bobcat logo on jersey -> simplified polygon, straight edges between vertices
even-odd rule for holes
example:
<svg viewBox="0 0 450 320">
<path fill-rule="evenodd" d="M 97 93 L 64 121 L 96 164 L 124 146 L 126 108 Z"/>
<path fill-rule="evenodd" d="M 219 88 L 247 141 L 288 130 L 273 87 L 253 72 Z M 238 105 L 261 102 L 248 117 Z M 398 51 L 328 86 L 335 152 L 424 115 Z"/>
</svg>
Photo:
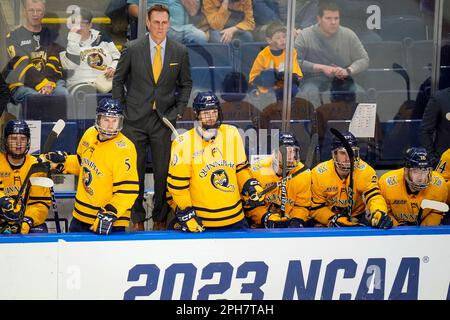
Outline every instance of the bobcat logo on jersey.
<svg viewBox="0 0 450 320">
<path fill-rule="evenodd" d="M 211 178 L 211 182 L 213 186 L 217 189 L 221 191 L 228 192 L 234 192 L 235 188 L 234 185 L 229 185 L 229 180 L 228 176 L 225 171 L 226 170 L 220 169 L 213 172 L 212 171 Z"/>
<path fill-rule="evenodd" d="M 100 48 L 91 48 L 81 52 L 80 57 L 81 60 L 86 62 L 90 67 L 94 69 L 104 71 L 107 67 L 104 61 L 105 52 Z"/>
<path fill-rule="evenodd" d="M 90 186 L 92 182 L 92 174 L 88 168 L 84 167 L 83 168 L 83 184 L 84 188 L 88 194 L 92 196 L 94 193 L 93 189 Z"/>
<path fill-rule="evenodd" d="M 40 52 L 32 52 L 31 55 L 31 61 L 35 68 L 39 71 L 40 71 L 44 70 L 47 59 L 47 53 L 43 51 L 38 51 Z"/>
</svg>

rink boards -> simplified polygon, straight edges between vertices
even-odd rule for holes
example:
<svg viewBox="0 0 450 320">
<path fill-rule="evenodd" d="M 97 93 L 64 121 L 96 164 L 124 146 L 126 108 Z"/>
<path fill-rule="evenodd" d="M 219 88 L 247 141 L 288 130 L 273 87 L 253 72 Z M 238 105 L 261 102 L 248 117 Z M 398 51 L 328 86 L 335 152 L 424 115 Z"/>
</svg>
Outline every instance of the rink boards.
<svg viewBox="0 0 450 320">
<path fill-rule="evenodd" d="M 166 300 L 247 299 L 261 300 L 266 299 L 340 299 L 344 300 L 355 299 L 436 299 L 441 300 L 450 299 L 450 226 L 430 228 L 407 227 L 384 230 L 361 228 L 336 229 L 276 230 L 256 230 L 229 232 L 205 232 L 201 234 L 188 234 L 172 231 L 158 232 L 126 233 L 108 236 L 101 236 L 86 233 L 72 234 L 26 235 L 0 236 L 0 272 L 3 276 L 0 288 L 0 299 L 162 299 Z"/>
</svg>

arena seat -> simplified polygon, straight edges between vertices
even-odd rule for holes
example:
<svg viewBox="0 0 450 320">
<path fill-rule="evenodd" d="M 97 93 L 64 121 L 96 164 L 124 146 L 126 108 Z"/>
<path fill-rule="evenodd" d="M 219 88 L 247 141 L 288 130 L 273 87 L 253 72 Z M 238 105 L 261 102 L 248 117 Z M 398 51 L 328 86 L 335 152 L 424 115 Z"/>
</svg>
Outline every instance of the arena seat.
<svg viewBox="0 0 450 320">
<path fill-rule="evenodd" d="M 242 43 L 240 49 L 240 53 L 238 53 L 240 56 L 241 65 L 239 67 L 239 71 L 243 73 L 247 78 L 253 65 L 254 61 L 259 53 L 263 48 L 267 46 L 267 42 L 252 42 L 250 43 Z"/>
<path fill-rule="evenodd" d="M 221 91 L 222 84 L 227 74 L 233 71 L 231 66 L 212 66 L 210 67 L 191 67 L 191 75 L 193 82 L 193 88 L 200 91 L 206 91 L 210 90 L 216 93 Z"/>
<path fill-rule="evenodd" d="M 389 120 L 389 121 L 381 123 L 384 131 L 384 136 L 383 143 L 381 147 L 381 158 L 377 162 L 377 166 L 389 166 L 397 168 L 403 165 L 403 152 L 409 147 L 416 147 L 420 146 L 418 137 L 422 120 Z"/>
<path fill-rule="evenodd" d="M 301 161 L 305 161 L 306 157 L 307 150 L 311 140 L 312 121 L 307 119 L 305 120 L 290 120 L 290 131 L 293 132 L 296 138 L 300 145 L 300 155 Z M 270 137 L 271 137 L 280 133 L 282 124 L 281 120 L 271 120 L 269 124 L 270 132 Z M 279 129 L 278 133 L 273 129 Z M 269 150 L 273 148 L 271 146 Z"/>
<path fill-rule="evenodd" d="M 190 44 L 186 46 L 188 50 L 190 62 L 190 67 L 230 67 L 232 66 L 230 49 L 229 45 L 212 43 L 201 44 L 203 45 L 195 44 Z"/>
<path fill-rule="evenodd" d="M 27 96 L 22 106 L 22 119 L 28 120 L 55 121 L 59 119 L 67 119 L 67 110 L 68 106 L 74 104 L 72 96 L 68 95 L 46 95 L 36 94 Z"/>
</svg>

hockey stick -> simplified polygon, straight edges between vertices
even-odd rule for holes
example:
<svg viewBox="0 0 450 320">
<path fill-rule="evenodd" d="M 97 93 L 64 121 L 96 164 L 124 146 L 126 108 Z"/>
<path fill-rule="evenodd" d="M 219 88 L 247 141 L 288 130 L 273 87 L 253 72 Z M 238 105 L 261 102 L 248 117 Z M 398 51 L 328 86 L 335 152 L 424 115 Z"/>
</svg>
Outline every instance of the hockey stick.
<svg viewBox="0 0 450 320">
<path fill-rule="evenodd" d="M 175 137 L 176 139 L 179 135 L 176 129 L 168 119 L 162 115 L 158 109 L 155 109 L 155 110 L 160 118 L 167 127 L 171 130 Z"/>
<path fill-rule="evenodd" d="M 438 201 L 426 199 L 423 199 L 421 203 L 417 218 L 417 225 L 421 226 L 423 210 L 428 209 L 434 210 L 436 211 L 445 213 L 449 210 L 449 206 L 446 203 Z"/>
<path fill-rule="evenodd" d="M 61 133 L 65 126 L 65 122 L 61 119 L 59 119 L 55 124 L 47 138 L 41 151 L 41 153 L 45 153 L 49 152 L 53 144 L 58 137 L 60 133 Z"/>
<path fill-rule="evenodd" d="M 60 118 L 55 124 L 51 132 L 47 138 L 41 153 L 48 153 L 61 132 L 65 126 L 65 122 Z M 55 193 L 52 185 L 50 188 L 50 193 L 52 205 L 52 210 L 53 210 L 56 229 L 57 233 L 61 233 L 61 228 L 59 222 L 59 215 L 56 200 Z M 50 169 L 47 173 L 49 178 L 51 176 Z"/>
<path fill-rule="evenodd" d="M 258 197 L 261 197 L 274 190 L 282 185 L 282 183 L 286 183 L 290 180 L 294 178 L 298 175 L 307 170 L 312 166 L 312 163 L 314 158 L 314 154 L 316 147 L 318 143 L 318 134 L 314 133 L 311 139 L 311 141 L 308 147 L 307 152 L 305 164 L 305 166 L 299 170 L 290 175 L 287 176 L 283 179 L 275 184 L 271 185 L 270 186 L 266 188 L 258 194 Z"/>
<path fill-rule="evenodd" d="M 48 173 L 49 169 L 49 163 L 39 162 L 32 164 L 24 180 L 13 204 L 14 208 L 16 208 L 16 207 L 20 197 L 21 198 L 24 193 L 26 189 L 29 189 L 30 185 L 29 183 L 31 178 L 31 175 L 38 172 L 43 172 Z M 28 193 L 27 191 L 26 194 Z"/>
<path fill-rule="evenodd" d="M 14 211 L 15 210 L 20 201 L 21 206 L 18 217 L 18 227 L 17 232 L 20 233 L 21 227 L 25 212 L 25 205 L 28 200 L 30 187 L 33 186 L 49 187 L 53 186 L 54 182 L 50 179 L 46 177 L 29 177 L 27 183 L 22 185 L 26 185 L 26 188 L 20 189 L 25 190 L 24 198 L 22 195 L 23 191 L 18 193 L 13 204 Z M 5 233 L 4 232 L 3 226 L 1 233 Z"/>
<path fill-rule="evenodd" d="M 287 173 L 287 149 L 285 145 L 282 145 L 279 150 L 282 156 L 282 172 L 281 189 L 281 209 L 280 216 L 283 217 L 285 216 L 285 207 L 287 195 L 287 189 L 286 185 L 287 183 L 286 179 Z"/>
<path fill-rule="evenodd" d="M 344 147 L 347 152 L 349 159 L 350 163 L 349 184 L 348 189 L 347 187 L 348 197 L 348 208 L 347 213 L 349 218 L 353 217 L 352 216 L 353 198 L 353 182 L 354 160 L 354 154 L 353 150 L 348 142 L 342 134 L 342 133 L 337 130 L 333 128 L 330 128 L 330 132 L 340 140 Z"/>
</svg>

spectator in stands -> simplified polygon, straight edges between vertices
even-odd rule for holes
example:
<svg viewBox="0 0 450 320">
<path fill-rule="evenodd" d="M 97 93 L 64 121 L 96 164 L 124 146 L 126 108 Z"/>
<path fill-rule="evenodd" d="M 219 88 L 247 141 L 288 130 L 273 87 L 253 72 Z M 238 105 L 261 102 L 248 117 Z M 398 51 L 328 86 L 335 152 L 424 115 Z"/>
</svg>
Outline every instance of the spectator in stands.
<svg viewBox="0 0 450 320">
<path fill-rule="evenodd" d="M 369 15 L 367 12 L 367 8 L 372 5 L 379 5 L 379 2 L 373 1 L 351 0 L 333 0 L 340 8 L 346 9 L 341 11 L 341 19 L 343 23 L 357 34 L 360 40 L 364 42 L 369 41 L 382 41 L 381 37 L 373 30 L 369 30 L 367 27 L 367 19 Z M 295 15 L 295 27 L 298 35 L 300 31 L 315 24 L 318 13 L 320 0 L 296 0 Z M 287 4 L 288 0 L 279 0 L 279 9 L 282 21 L 287 21 Z"/>
<path fill-rule="evenodd" d="M 255 22 L 253 13 L 252 0 L 203 0 L 202 10 L 204 17 L 199 27 L 206 32 L 208 32 L 210 42 L 228 44 L 234 39 L 238 39 L 244 42 L 250 42 L 254 40 L 251 32 L 255 27 Z"/>
<path fill-rule="evenodd" d="M 296 39 L 295 46 L 299 54 L 300 64 L 305 75 L 301 88 L 302 93 L 317 107 L 322 103 L 322 92 L 328 91 L 334 77 L 343 79 L 361 72 L 367 69 L 369 65 L 369 57 L 361 42 L 353 31 L 340 25 L 340 9 L 336 4 L 327 2 L 320 5 L 316 25 L 304 29 Z M 363 91 L 357 85 L 355 91 Z"/>
<path fill-rule="evenodd" d="M 312 190 L 311 217 L 323 226 L 334 227 L 350 227 L 368 225 L 375 228 L 386 229 L 392 227 L 392 221 L 387 212 L 387 205 L 380 192 L 376 172 L 372 167 L 360 159 L 358 141 L 349 131 L 342 134 L 354 152 L 354 169 L 351 176 L 351 166 L 349 157 L 342 141 L 335 136 L 332 145 L 332 159 L 318 164 L 312 171 Z M 353 183 L 352 189 L 348 190 L 351 179 Z M 351 191 L 352 198 L 348 197 Z"/>
<path fill-rule="evenodd" d="M 185 46 L 167 36 L 169 26 L 170 10 L 165 6 L 157 4 L 149 8 L 147 15 L 147 27 L 149 31 L 149 35 L 141 39 L 137 39 L 126 46 L 121 55 L 113 81 L 113 96 L 126 104 L 124 124 L 124 133 L 135 143 L 138 156 L 139 189 L 140 193 L 132 209 L 133 229 L 143 231 L 146 214 L 143 204 L 145 173 L 147 165 L 147 151 L 149 146 L 152 154 L 152 165 L 155 184 L 154 203 L 152 215 L 153 221 L 153 230 L 165 228 L 169 208 L 166 202 L 166 182 L 170 157 L 171 131 L 162 120 L 163 116 L 174 124 L 181 118 L 186 108 L 192 89 L 192 83 L 188 52 Z"/>
<path fill-rule="evenodd" d="M 419 139 L 422 146 L 425 147 L 430 156 L 430 160 L 433 167 L 438 163 L 439 159 L 443 152 L 450 148 L 450 121 L 446 120 L 450 118 L 450 88 L 437 91 L 430 99 L 425 110 L 420 129 Z"/>
<path fill-rule="evenodd" d="M 10 99 L 10 93 L 7 86 L 2 74 L 0 74 L 0 118 L 7 107 L 7 105 Z"/>
<path fill-rule="evenodd" d="M 92 29 L 92 13 L 86 9 L 80 9 L 80 24 L 75 24 L 68 34 L 67 50 L 60 53 L 61 62 L 64 69 L 72 71 L 67 80 L 67 87 L 70 93 L 74 95 L 79 90 L 90 92 L 94 92 L 97 90 L 102 93 L 111 91 L 112 87 L 112 80 L 118 61 L 120 57 L 120 53 L 110 37 L 102 32 Z M 104 83 L 109 84 L 107 88 L 100 86 Z"/>
<path fill-rule="evenodd" d="M 386 201 L 388 208 L 388 213 L 393 221 L 394 226 L 405 225 L 435 226 L 440 224 L 442 219 L 442 212 L 438 212 L 428 209 L 423 210 L 420 207 L 422 200 L 427 199 L 442 202 L 446 202 L 448 194 L 447 187 L 445 181 L 441 175 L 433 170 L 429 157 L 425 149 L 413 147 L 406 150 L 404 168 L 389 171 L 381 176 L 379 183 L 381 192 Z"/>
<path fill-rule="evenodd" d="M 54 42 L 57 37 L 46 27 L 42 26 L 41 21 L 45 14 L 45 0 L 22 0 L 25 24 L 7 34 L 7 51 L 10 59 L 8 69 L 8 74 L 6 79 L 13 98 L 16 103 L 22 103 L 28 95 L 40 93 L 45 95 L 58 94 L 67 94 L 59 55 L 63 48 Z"/>
<path fill-rule="evenodd" d="M 266 30 L 266 41 L 270 44 L 259 53 L 254 62 L 249 76 L 250 84 L 255 87 L 256 95 L 266 94 L 270 92 L 274 93 L 278 101 L 283 99 L 284 78 L 285 66 L 286 32 L 286 27 L 277 21 L 269 25 Z M 293 49 L 293 77 L 291 94 L 294 98 L 299 90 L 300 79 L 304 76 L 297 61 L 297 51 Z"/>
<path fill-rule="evenodd" d="M 147 0 L 147 7 L 149 8 L 155 4 L 162 4 L 167 6 L 170 11 L 170 28 L 168 34 L 168 36 L 183 44 L 188 44 L 193 43 L 202 44 L 207 42 L 206 33 L 199 29 L 189 22 L 189 16 L 195 16 L 199 12 L 200 6 L 200 0 Z M 137 18 L 139 10 L 139 0 L 127 0 L 128 6 L 128 12 L 130 16 Z"/>
<path fill-rule="evenodd" d="M 283 177 L 283 171 L 286 176 L 294 175 L 297 176 L 286 183 L 286 188 L 285 203 L 282 202 L 282 187 L 276 187 L 266 195 L 265 206 L 261 206 L 251 209 L 246 212 L 247 216 L 251 218 L 255 224 L 267 228 L 300 228 L 304 227 L 310 216 L 309 211 L 311 204 L 311 172 L 304 164 L 300 162 L 300 146 L 293 133 L 287 132 L 279 133 L 279 148 L 275 149 L 270 157 L 267 157 L 253 164 L 251 169 L 252 177 L 258 180 L 264 188 L 280 183 Z M 286 158 L 284 171 L 281 148 L 285 149 Z"/>
<path fill-rule="evenodd" d="M 134 144 L 121 133 L 123 125 L 123 107 L 118 100 L 110 98 L 103 98 L 98 104 L 96 111 L 96 118 L 95 125 L 87 129 L 81 139 L 77 149 L 77 154 L 71 155 L 61 151 L 49 152 L 44 156 L 51 164 L 51 168 L 61 173 L 71 174 L 79 176 L 73 215 L 69 228 L 69 232 L 94 232 L 98 234 L 107 235 L 113 232 L 125 231 L 130 222 L 130 210 L 138 194 L 137 154 Z"/>
<path fill-rule="evenodd" d="M 48 211 L 51 201 L 49 188 L 38 186 L 31 186 L 29 190 L 29 194 L 26 200 L 23 193 L 21 198 L 26 203 L 19 203 L 15 209 L 13 203 L 30 169 L 30 167 L 38 162 L 37 158 L 27 153 L 29 152 L 31 141 L 31 133 L 28 124 L 22 120 L 10 120 L 6 125 L 4 131 L 4 146 L 5 152 L 0 153 L 0 166 L 2 170 L 0 177 L 0 233 L 47 233 L 48 231 L 45 221 L 48 215 Z M 40 172 L 36 172 L 30 177 L 46 177 L 48 173 Z"/>
</svg>

